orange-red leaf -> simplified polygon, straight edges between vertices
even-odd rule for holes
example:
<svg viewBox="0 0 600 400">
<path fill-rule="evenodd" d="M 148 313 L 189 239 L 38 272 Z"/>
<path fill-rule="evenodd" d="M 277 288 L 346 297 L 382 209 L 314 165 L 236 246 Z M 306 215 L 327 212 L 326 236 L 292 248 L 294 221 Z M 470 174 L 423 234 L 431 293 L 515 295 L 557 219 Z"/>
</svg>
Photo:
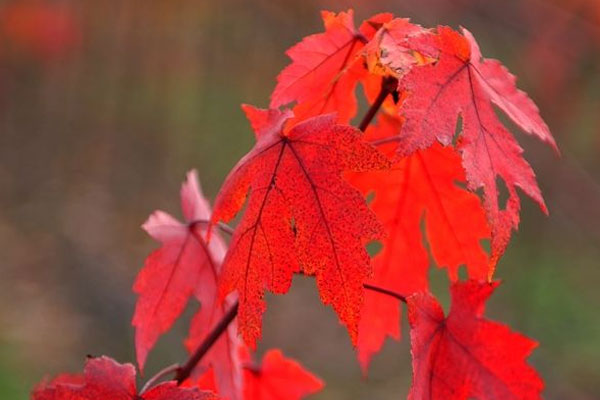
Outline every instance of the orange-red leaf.
<svg viewBox="0 0 600 400">
<path fill-rule="evenodd" d="M 397 18 L 390 21 L 384 22 L 373 38 L 365 47 L 365 56 L 369 72 L 375 74 L 400 78 L 406 74 L 414 65 L 425 62 L 427 56 L 435 54 L 435 50 L 431 44 L 430 36 L 427 30 L 418 25 L 410 23 L 409 19 Z"/>
<path fill-rule="evenodd" d="M 452 305 L 449 315 L 445 318 L 441 306 L 431 295 L 424 293 L 416 294 L 408 298 L 409 320 L 411 327 L 411 339 L 413 362 L 413 383 L 409 397 L 410 400 L 464 400 L 473 398 L 479 400 L 538 400 L 544 384 L 534 369 L 526 363 L 526 359 L 538 343 L 518 333 L 513 332 L 506 326 L 483 318 L 485 302 L 499 283 L 479 283 L 475 281 L 454 283 L 451 287 Z"/>
<path fill-rule="evenodd" d="M 459 156 L 453 148 L 436 144 L 425 150 L 418 150 L 413 155 L 400 159 L 389 171 L 356 174 L 351 181 L 365 192 L 374 191 L 375 196 L 371 206 L 385 227 L 387 234 L 381 251 L 373 260 L 375 275 L 372 284 L 407 295 L 427 289 L 429 260 L 427 246 L 439 267 L 446 267 L 451 281 L 458 280 L 458 268 L 465 264 L 470 278 L 486 279 L 489 271 L 487 255 L 481 245 L 481 240 L 489 238 L 490 233 L 479 198 L 474 194 L 456 185 L 465 182 L 465 176 Z M 380 350 L 386 336 L 399 339 L 400 312 L 398 300 L 377 293 L 367 292 L 359 329 L 358 354 L 361 365 L 365 372 L 372 354 Z M 401 125 L 396 118 L 383 115 L 367 133 L 368 139 L 385 139 L 397 134 Z"/>
<path fill-rule="evenodd" d="M 224 294 L 237 290 L 240 298 L 239 325 L 241 333 L 247 344 L 253 347 L 260 336 L 262 315 L 265 309 L 264 290 L 285 294 L 290 286 L 293 273 L 298 272 L 316 276 L 322 301 L 333 306 L 355 342 L 363 293 L 363 283 L 371 273 L 370 260 L 364 246 L 366 241 L 378 237 L 382 230 L 373 213 L 368 208 L 361 194 L 340 178 L 343 171 L 381 169 L 388 166 L 388 160 L 374 148 L 362 140 L 360 132 L 353 127 L 337 125 L 333 115 L 315 117 L 300 123 L 284 134 L 283 125 L 292 113 L 264 110 L 263 114 L 270 120 L 270 125 L 258 124 L 263 128 L 257 132 L 257 142 L 253 149 L 239 161 L 227 178 L 216 200 L 213 221 L 229 221 L 238 213 L 250 192 L 247 208 L 234 234 L 226 257 L 221 288 Z M 257 111 L 249 106 L 244 106 L 253 126 L 257 126 Z"/>
<path fill-rule="evenodd" d="M 134 399 L 145 400 L 218 400 L 214 394 L 191 388 L 181 388 L 173 381 L 160 384 L 141 394 L 137 393 L 135 378 L 135 368 L 130 364 L 120 364 L 110 358 L 102 357 L 89 359 L 86 363 L 83 375 L 69 376 L 62 375 L 50 382 L 42 383 L 35 388 L 32 394 L 32 400 L 130 400 Z"/>
<path fill-rule="evenodd" d="M 338 113 L 339 122 L 347 123 L 356 113 L 357 101 L 354 93 L 358 79 L 357 72 L 351 70 L 357 59 L 357 55 L 367 40 L 361 32 L 356 29 L 353 20 L 353 10 L 337 14 L 326 11 L 321 12 L 326 32 L 307 36 L 299 43 L 289 49 L 286 53 L 293 61 L 277 77 L 277 84 L 272 94 L 270 108 L 276 108 L 295 101 L 299 104 L 294 110 L 296 117 L 304 119 L 308 117 L 334 111 Z"/>
<path fill-rule="evenodd" d="M 246 368 L 244 375 L 244 400 L 278 400 L 282 399 L 291 400 L 299 400 L 307 396 L 317 392 L 323 388 L 323 384 L 321 380 L 306 370 L 297 362 L 291 359 L 285 358 L 279 350 L 270 350 L 264 355 L 261 366 L 258 367 Z"/>
<path fill-rule="evenodd" d="M 161 211 L 154 212 L 142 226 L 151 236 L 163 245 L 149 255 L 135 282 L 133 290 L 139 295 L 132 323 L 136 328 L 135 342 L 139 367 L 143 368 L 148 353 L 162 333 L 166 332 L 181 313 L 191 296 L 195 294 L 202 305 L 202 312 L 212 314 L 217 293 L 217 279 L 220 263 L 225 253 L 224 243 L 216 236 L 208 246 L 203 238 L 207 227 L 206 221 L 210 218 L 210 208 L 208 202 L 202 195 L 195 171 L 190 171 L 181 189 L 181 204 L 186 223 L 181 223 L 171 216 Z"/>
<path fill-rule="evenodd" d="M 462 131 L 459 137 L 457 147 L 461 154 L 470 189 L 475 190 L 483 187 L 486 209 L 492 232 L 492 264 L 494 265 L 505 249 L 512 230 L 518 227 L 520 203 L 516 190 L 516 185 L 538 203 L 545 213 L 546 208 L 532 169 L 522 156 L 522 150 L 512 135 L 502 124 L 496 115 L 494 105 L 498 107 L 521 128 L 527 133 L 535 136 L 556 148 L 555 143 L 547 126 L 539 115 L 537 107 L 527 95 L 516 88 L 515 79 L 498 61 L 482 59 L 478 46 L 470 33 L 463 29 L 464 36 L 446 27 L 439 27 L 434 38 L 439 53 L 437 63 L 413 68 L 400 83 L 400 87 L 409 93 L 401 111 L 406 120 L 401 133 L 398 151 L 403 155 L 412 154 L 415 150 L 429 147 L 436 139 L 446 145 L 453 141 L 459 115 L 462 119 Z M 504 210 L 499 203 L 498 177 L 502 178 L 508 190 L 509 198 Z"/>
</svg>

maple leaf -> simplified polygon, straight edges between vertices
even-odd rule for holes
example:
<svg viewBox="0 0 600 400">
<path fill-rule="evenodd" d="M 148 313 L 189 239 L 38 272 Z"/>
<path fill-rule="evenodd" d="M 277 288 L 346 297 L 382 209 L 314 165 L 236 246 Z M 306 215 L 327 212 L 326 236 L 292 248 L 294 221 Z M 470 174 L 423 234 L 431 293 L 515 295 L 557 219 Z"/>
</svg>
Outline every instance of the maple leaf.
<svg viewBox="0 0 600 400">
<path fill-rule="evenodd" d="M 370 73 L 385 76 L 393 76 L 399 79 L 410 70 L 414 65 L 427 63 L 427 57 L 436 54 L 430 39 L 429 31 L 416 24 L 412 24 L 409 19 L 401 18 L 397 18 L 384 22 L 374 35 L 372 40 L 365 46 L 365 59 Z"/>
<path fill-rule="evenodd" d="M 276 108 L 295 101 L 298 103 L 294 109 L 294 115 L 298 121 L 314 116 L 336 111 L 339 123 L 347 123 L 357 112 L 357 102 L 355 91 L 358 82 L 365 72 L 360 54 L 363 47 L 375 33 L 373 26 L 378 26 L 392 18 L 391 14 L 379 14 L 364 22 L 358 30 L 354 27 L 353 10 L 336 14 L 325 10 L 321 14 L 326 32 L 307 36 L 299 43 L 287 50 L 286 54 L 291 58 L 292 62 L 277 76 L 277 84 L 271 96 L 270 108 Z"/>
<path fill-rule="evenodd" d="M 445 318 L 441 306 L 431 295 L 424 293 L 416 294 L 408 298 L 408 310 L 411 329 L 411 351 L 413 358 L 413 383 L 409 397 L 410 400 L 464 400 L 471 398 L 482 400 L 529 400 L 540 399 L 540 393 L 543 388 L 543 382 L 534 369 L 524 362 L 536 346 L 536 342 L 518 333 L 513 332 L 506 326 L 483 318 L 485 302 L 499 283 L 481 283 L 474 281 L 454 283 L 451 287 L 452 306 L 449 315 Z"/>
<path fill-rule="evenodd" d="M 187 173 L 187 178 L 181 189 L 181 204 L 186 223 L 181 223 L 165 212 L 155 211 L 142 226 L 155 239 L 163 245 L 149 255 L 135 282 L 133 289 L 139 296 L 132 323 L 136 327 L 135 340 L 138 364 L 143 369 L 147 355 L 162 333 L 167 331 L 184 309 L 190 297 L 195 294 L 202 305 L 201 312 L 208 314 L 206 322 L 212 322 L 217 315 L 212 315 L 217 294 L 217 280 L 221 261 L 225 253 L 225 245 L 217 235 L 208 246 L 203 237 L 207 224 L 199 221 L 207 221 L 210 217 L 210 208 L 207 200 L 203 196 L 198 183 L 197 174 L 194 170 Z"/>
<path fill-rule="evenodd" d="M 251 192 L 246 210 L 233 235 L 229 251 L 225 259 L 221 292 L 225 294 L 237 289 L 240 298 L 239 327 L 246 344 L 254 348 L 261 331 L 261 321 L 265 306 L 263 298 L 265 289 L 280 294 L 288 291 L 293 273 L 301 271 L 308 275 L 315 275 L 322 301 L 333 306 L 355 342 L 360 310 L 363 296 L 363 283 L 371 273 L 370 260 L 364 246 L 366 241 L 380 236 L 382 228 L 360 193 L 341 179 L 341 172 L 351 170 L 357 171 L 386 168 L 390 162 L 374 148 L 362 140 L 359 130 L 349 126 L 336 125 L 334 114 L 311 118 L 284 132 L 284 123 L 293 115 L 290 111 L 258 110 L 250 106 L 243 107 L 256 131 L 257 143 L 251 151 L 241 159 L 230 173 L 216 199 L 212 222 L 229 221 L 238 213 L 246 199 L 247 193 Z"/>
<path fill-rule="evenodd" d="M 162 383 L 141 394 L 137 393 L 135 378 L 136 374 L 134 366 L 130 364 L 120 364 L 108 357 L 103 357 L 87 359 L 83 375 L 68 376 L 63 374 L 50 382 L 43 382 L 35 388 L 32 394 L 32 400 L 96 400 L 100 399 L 113 400 L 130 400 L 134 399 L 145 400 L 217 400 L 216 396 L 212 393 L 191 388 L 181 388 L 173 381 Z"/>
<path fill-rule="evenodd" d="M 284 357 L 280 350 L 269 350 L 264 356 L 260 367 L 247 367 L 244 371 L 244 400 L 278 400 L 282 399 L 291 400 L 299 400 L 306 396 L 320 391 L 324 386 L 321 380 L 303 368 L 298 362 Z"/>
<path fill-rule="evenodd" d="M 458 115 L 462 118 L 463 130 L 460 134 L 457 147 L 461 154 L 470 190 L 484 189 L 484 203 L 492 231 L 492 249 L 491 264 L 495 265 L 508 243 L 512 229 L 516 229 L 519 222 L 520 201 L 515 188 L 519 187 L 547 213 L 546 207 L 531 167 L 522 157 L 522 150 L 511 134 L 500 122 L 494 110 L 494 105 L 501 109 L 508 117 L 527 133 L 536 136 L 556 149 L 556 145 L 547 126 L 541 118 L 533 101 L 523 92 L 517 89 L 515 83 L 516 79 L 497 60 L 483 59 L 474 38 L 467 30 L 463 29 L 463 36 L 447 27 L 438 27 L 434 39 L 439 53 L 437 63 L 413 68 L 400 82 L 400 87 L 409 93 L 401 111 L 406 120 L 399 138 L 398 152 L 402 155 L 412 154 L 415 150 L 429 147 L 436 139 L 445 144 L 451 143 L 457 126 Z M 499 205 L 497 177 L 502 178 L 508 190 L 509 198 L 504 209 Z"/>
<path fill-rule="evenodd" d="M 426 238 L 433 258 L 439 267 L 446 267 L 451 281 L 457 281 L 459 266 L 465 265 L 470 278 L 485 280 L 489 272 L 488 257 L 481 245 L 481 240 L 489 238 L 490 233 L 480 201 L 477 195 L 458 186 L 457 183 L 464 183 L 466 178 L 459 156 L 451 146 L 443 147 L 437 143 L 425 150 L 420 150 L 396 162 L 389 171 L 360 173 L 353 176 L 350 181 L 365 192 L 375 191 L 375 196 L 371 207 L 386 229 L 387 236 L 382 240 L 382 250 L 373 258 L 374 278 L 372 284 L 389 289 L 407 296 L 415 292 L 427 290 L 429 258 L 425 243 Z M 398 299 L 367 291 L 359 328 L 358 355 L 364 373 L 372 355 L 381 349 L 386 336 L 399 339 L 400 311 Z M 386 139 L 398 133 L 401 124 L 397 117 L 384 115 L 366 132 L 366 138 L 371 140 Z M 393 152 L 393 143 L 380 148 L 385 153 Z"/>
</svg>

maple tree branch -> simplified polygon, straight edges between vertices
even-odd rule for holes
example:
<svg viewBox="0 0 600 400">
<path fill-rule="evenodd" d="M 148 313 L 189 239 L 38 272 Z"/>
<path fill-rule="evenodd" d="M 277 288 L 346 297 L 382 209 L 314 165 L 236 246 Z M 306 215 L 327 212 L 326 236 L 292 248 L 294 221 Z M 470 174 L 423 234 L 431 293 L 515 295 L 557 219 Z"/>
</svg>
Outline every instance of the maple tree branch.
<svg viewBox="0 0 600 400">
<path fill-rule="evenodd" d="M 175 379 L 179 385 L 188 378 L 193 370 L 196 366 L 225 331 L 229 325 L 237 316 L 239 308 L 239 303 L 237 300 L 234 304 L 206 337 L 186 362 L 182 365 L 177 364 L 171 365 L 161 370 L 147 381 L 139 393 L 143 393 L 151 387 L 162 378 L 172 373 L 175 373 Z M 406 303 L 406 296 L 400 294 L 394 291 L 366 283 L 362 285 L 365 289 L 387 295 Z"/>
<path fill-rule="evenodd" d="M 384 288 L 374 285 L 366 283 L 364 283 L 363 286 L 366 289 L 393 297 L 405 303 L 407 302 L 407 296 L 401 294 L 392 290 Z M 307 275 L 303 272 L 297 272 L 296 274 L 304 276 L 309 276 L 311 275 Z"/>
<path fill-rule="evenodd" d="M 147 391 L 147 390 L 155 385 L 159 380 L 168 375 L 176 372 L 179 368 L 179 364 L 173 364 L 166 367 L 158 372 L 147 381 L 142 388 L 139 393 L 140 395 Z"/>
<path fill-rule="evenodd" d="M 234 320 L 238 313 L 239 303 L 237 300 L 234 304 L 206 337 L 186 362 L 182 366 L 177 368 L 175 379 L 179 385 L 188 378 L 198 363 L 224 332 L 232 321 Z"/>
<path fill-rule="evenodd" d="M 366 289 L 393 297 L 405 303 L 407 302 L 406 296 L 391 290 L 379 287 L 374 285 L 364 283 L 363 286 Z"/>
<path fill-rule="evenodd" d="M 382 79 L 380 91 L 375 100 L 363 118 L 358 127 L 363 133 L 370 124 L 388 95 L 393 93 L 397 88 L 398 80 L 394 77 L 389 76 Z"/>
</svg>

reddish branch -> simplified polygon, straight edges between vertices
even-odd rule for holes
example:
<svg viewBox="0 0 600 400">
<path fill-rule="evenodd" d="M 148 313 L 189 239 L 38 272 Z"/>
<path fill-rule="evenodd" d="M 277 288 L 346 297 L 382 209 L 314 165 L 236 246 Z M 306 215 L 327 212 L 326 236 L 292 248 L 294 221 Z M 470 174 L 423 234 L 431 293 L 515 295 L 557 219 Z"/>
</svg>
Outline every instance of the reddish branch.
<svg viewBox="0 0 600 400">
<path fill-rule="evenodd" d="M 363 286 L 366 289 L 393 297 L 405 303 L 407 302 L 406 296 L 400 294 L 394 291 L 376 286 L 374 285 L 364 283 Z"/>
<path fill-rule="evenodd" d="M 218 222 L 217 225 L 220 230 L 224 233 L 229 235 L 233 235 L 234 229 L 230 226 L 222 222 Z M 208 225 L 212 222 L 211 221 L 203 219 L 199 219 L 192 221 L 191 224 L 195 224 Z"/>
<path fill-rule="evenodd" d="M 157 383 L 164 377 L 169 375 L 175 372 L 179 369 L 179 364 L 173 364 L 161 370 L 153 376 L 146 382 L 138 394 L 142 394 L 152 387 Z"/>
<path fill-rule="evenodd" d="M 388 95 L 393 94 L 397 89 L 398 80 L 394 77 L 382 77 L 380 92 L 360 123 L 358 127 L 363 133 L 370 124 Z"/>
<path fill-rule="evenodd" d="M 180 384 L 188 378 L 195 367 L 198 363 L 223 333 L 234 319 L 237 315 L 239 306 L 238 300 L 234 304 L 213 329 L 186 362 L 184 365 L 177 369 L 175 380 Z"/>
<path fill-rule="evenodd" d="M 224 332 L 237 315 L 239 306 L 237 300 L 228 311 L 207 336 L 190 357 L 182 366 L 174 365 L 168 367 L 160 371 L 148 380 L 143 389 L 142 392 L 148 389 L 165 376 L 171 373 L 176 372 L 175 379 L 179 385 L 190 376 L 192 371 L 210 349 Z M 365 289 L 387 295 L 406 303 L 406 297 L 396 292 L 370 284 L 363 284 Z"/>
</svg>

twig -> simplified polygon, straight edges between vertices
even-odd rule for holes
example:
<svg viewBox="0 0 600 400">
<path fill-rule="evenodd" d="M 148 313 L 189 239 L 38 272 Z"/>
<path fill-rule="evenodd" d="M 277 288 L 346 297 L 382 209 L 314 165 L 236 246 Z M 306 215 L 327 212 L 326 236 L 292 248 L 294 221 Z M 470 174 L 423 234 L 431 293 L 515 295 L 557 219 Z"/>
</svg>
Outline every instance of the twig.
<svg viewBox="0 0 600 400">
<path fill-rule="evenodd" d="M 397 88 L 398 80 L 394 77 L 385 77 L 382 79 L 380 92 L 371 106 L 363 118 L 358 127 L 363 133 L 372 121 L 378 111 L 388 95 L 394 92 Z"/>
<path fill-rule="evenodd" d="M 237 299 L 234 304 L 213 329 L 186 362 L 181 366 L 177 370 L 175 379 L 179 385 L 188 378 L 198 363 L 223 333 L 234 319 L 237 315 L 239 306 Z"/>
<path fill-rule="evenodd" d="M 407 302 L 406 296 L 400 294 L 391 290 L 379 287 L 374 285 L 368 284 L 363 284 L 363 288 L 376 292 L 388 295 L 397 299 L 405 303 Z"/>
<path fill-rule="evenodd" d="M 179 385 L 190 376 L 192 371 L 224 332 L 237 315 L 239 308 L 239 303 L 237 300 L 234 304 L 206 337 L 190 357 L 182 366 L 175 364 L 167 367 L 160 371 L 146 382 L 140 393 L 144 392 L 150 388 L 163 377 L 171 373 L 175 372 L 175 379 Z M 387 295 L 406 303 L 406 297 L 394 291 L 369 284 L 363 284 L 365 289 Z"/>
<path fill-rule="evenodd" d="M 402 139 L 398 136 L 391 136 L 393 137 L 389 137 L 371 141 L 369 143 L 373 146 L 378 146 L 386 144 L 400 141 Z"/>
<path fill-rule="evenodd" d="M 217 225 L 220 230 L 224 233 L 228 234 L 229 235 L 233 235 L 234 232 L 234 228 L 222 222 L 218 222 Z M 207 225 L 211 223 L 211 221 L 206 219 L 200 219 L 192 221 L 191 220 L 190 224 L 200 224 Z"/>
<path fill-rule="evenodd" d="M 139 393 L 140 395 L 147 391 L 148 389 L 152 387 L 161 379 L 169 374 L 177 372 L 179 368 L 179 364 L 173 364 L 163 369 L 158 372 L 147 381 L 142 388 Z"/>
</svg>

